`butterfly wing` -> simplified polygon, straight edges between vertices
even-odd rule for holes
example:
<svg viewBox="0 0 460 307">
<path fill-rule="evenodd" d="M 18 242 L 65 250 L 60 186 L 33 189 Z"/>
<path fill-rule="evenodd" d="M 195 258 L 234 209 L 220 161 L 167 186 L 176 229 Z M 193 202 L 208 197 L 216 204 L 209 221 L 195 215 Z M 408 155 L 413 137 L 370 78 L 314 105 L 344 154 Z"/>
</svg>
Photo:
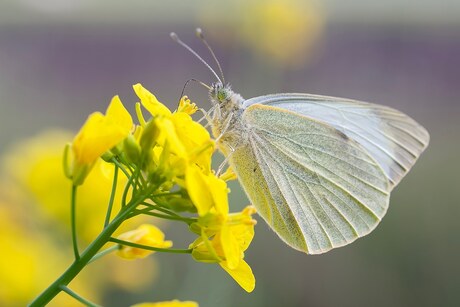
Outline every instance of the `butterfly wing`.
<svg viewBox="0 0 460 307">
<path fill-rule="evenodd" d="M 429 141 L 429 134 L 422 126 L 406 115 L 394 109 L 384 106 L 347 99 L 307 94 L 290 94 L 278 94 L 256 97 L 245 101 L 244 106 L 248 107 L 255 104 L 260 104 L 277 107 L 288 110 L 317 119 L 334 127 L 362 145 L 368 152 L 381 166 L 390 182 L 392 188 L 397 185 L 410 169 L 427 146 Z"/>
<path fill-rule="evenodd" d="M 312 118 L 271 106 L 256 104 L 245 109 L 242 119 L 247 128 L 247 143 L 238 147 L 231 157 L 230 162 L 250 200 L 257 208 L 259 213 L 284 241 L 294 248 L 312 254 L 323 253 L 333 248 L 345 245 L 370 232 L 374 229 L 386 212 L 389 200 L 389 182 L 382 169 L 363 147 L 333 127 Z"/>
</svg>

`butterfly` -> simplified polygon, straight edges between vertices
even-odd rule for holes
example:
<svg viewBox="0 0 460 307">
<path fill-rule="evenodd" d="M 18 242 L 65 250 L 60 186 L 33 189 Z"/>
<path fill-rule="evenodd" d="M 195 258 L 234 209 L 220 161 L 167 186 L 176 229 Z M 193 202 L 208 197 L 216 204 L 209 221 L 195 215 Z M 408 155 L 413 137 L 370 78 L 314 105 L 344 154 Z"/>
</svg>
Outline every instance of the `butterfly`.
<svg viewBox="0 0 460 307">
<path fill-rule="evenodd" d="M 309 254 L 319 254 L 348 244 L 372 231 L 379 223 L 387 211 L 392 190 L 408 172 L 429 143 L 429 135 L 426 129 L 404 113 L 390 107 L 348 99 L 300 93 L 286 93 L 261 96 L 245 100 L 225 82 L 220 65 L 202 34 L 201 30 L 197 28 L 197 34 L 207 46 L 216 61 L 221 73 L 220 78 L 209 65 L 172 32 L 171 37 L 197 56 L 214 74 L 218 81 L 207 87 L 212 105 L 208 117 L 218 148 L 222 151 L 251 202 L 257 209 L 259 214 L 284 242 L 296 249 Z"/>
</svg>

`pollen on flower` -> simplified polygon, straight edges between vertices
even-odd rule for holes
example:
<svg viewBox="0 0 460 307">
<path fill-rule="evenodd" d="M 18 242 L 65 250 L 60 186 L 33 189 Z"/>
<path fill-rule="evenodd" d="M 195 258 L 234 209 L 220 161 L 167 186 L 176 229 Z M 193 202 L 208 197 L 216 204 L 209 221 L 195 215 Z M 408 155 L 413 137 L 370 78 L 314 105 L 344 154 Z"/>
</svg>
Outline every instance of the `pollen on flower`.
<svg viewBox="0 0 460 307">
<path fill-rule="evenodd" d="M 179 103 L 178 112 L 183 112 L 190 115 L 195 114 L 198 109 L 198 108 L 195 103 L 191 102 L 191 101 L 187 96 L 183 96 L 180 100 Z"/>
<path fill-rule="evenodd" d="M 229 181 L 238 179 L 236 174 L 231 167 L 228 167 L 225 172 L 220 175 L 219 178 L 225 181 Z"/>
</svg>

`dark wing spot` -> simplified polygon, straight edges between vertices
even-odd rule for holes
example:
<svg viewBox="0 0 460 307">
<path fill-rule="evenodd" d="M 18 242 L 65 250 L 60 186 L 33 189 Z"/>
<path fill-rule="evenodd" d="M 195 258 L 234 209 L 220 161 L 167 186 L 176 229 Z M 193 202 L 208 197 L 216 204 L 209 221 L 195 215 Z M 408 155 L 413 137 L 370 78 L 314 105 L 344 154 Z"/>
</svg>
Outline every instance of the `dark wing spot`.
<svg viewBox="0 0 460 307">
<path fill-rule="evenodd" d="M 336 132 L 343 140 L 348 141 L 349 139 L 349 138 L 346 134 L 341 131 L 337 129 L 336 128 Z"/>
</svg>

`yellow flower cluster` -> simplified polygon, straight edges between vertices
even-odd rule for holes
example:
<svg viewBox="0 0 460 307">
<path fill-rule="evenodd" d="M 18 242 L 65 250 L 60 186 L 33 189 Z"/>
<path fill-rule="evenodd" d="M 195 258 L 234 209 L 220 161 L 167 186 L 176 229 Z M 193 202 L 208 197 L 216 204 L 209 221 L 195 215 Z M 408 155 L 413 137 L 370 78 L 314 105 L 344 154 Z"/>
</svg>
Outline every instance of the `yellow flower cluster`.
<svg viewBox="0 0 460 307">
<path fill-rule="evenodd" d="M 198 109 L 186 96 L 182 98 L 176 111 L 172 112 L 139 83 L 132 87 L 141 102 L 135 106 L 140 125 L 133 127 L 132 119 L 117 96 L 113 98 L 105 116 L 98 113 L 91 115 L 74 140 L 71 146 L 73 154 L 72 167 L 67 167 L 67 172 L 75 185 L 81 184 L 98 158 L 102 157 L 110 163 L 115 159 L 134 169 L 138 169 L 142 177 L 140 184 L 144 181 L 155 188 L 152 193 L 142 205 L 144 210 L 157 206 L 156 201 L 161 201 L 162 208 L 174 212 L 186 211 L 198 213 L 198 218 L 189 218 L 190 229 L 199 236 L 189 247 L 190 252 L 196 261 L 218 263 L 246 291 L 251 292 L 255 286 L 255 279 L 251 269 L 244 259 L 244 252 L 248 247 L 253 238 L 255 221 L 251 217 L 255 212 L 254 207 L 248 207 L 239 213 L 229 213 L 227 180 L 235 179 L 235 175 L 229 169 L 220 178 L 211 170 L 211 159 L 215 146 L 208 131 L 191 117 Z M 142 249 L 142 246 L 168 250 L 173 242 L 164 240 L 164 235 L 157 227 L 150 225 L 143 225 L 136 229 L 118 236 L 118 240 L 131 243 L 131 246 L 121 244 L 118 255 L 128 259 L 142 258 L 152 253 L 152 249 Z M 142 113 L 141 106 L 150 113 L 151 119 L 146 121 Z M 176 193 L 169 194 L 174 187 Z M 157 194 L 163 196 L 155 198 Z"/>
</svg>

